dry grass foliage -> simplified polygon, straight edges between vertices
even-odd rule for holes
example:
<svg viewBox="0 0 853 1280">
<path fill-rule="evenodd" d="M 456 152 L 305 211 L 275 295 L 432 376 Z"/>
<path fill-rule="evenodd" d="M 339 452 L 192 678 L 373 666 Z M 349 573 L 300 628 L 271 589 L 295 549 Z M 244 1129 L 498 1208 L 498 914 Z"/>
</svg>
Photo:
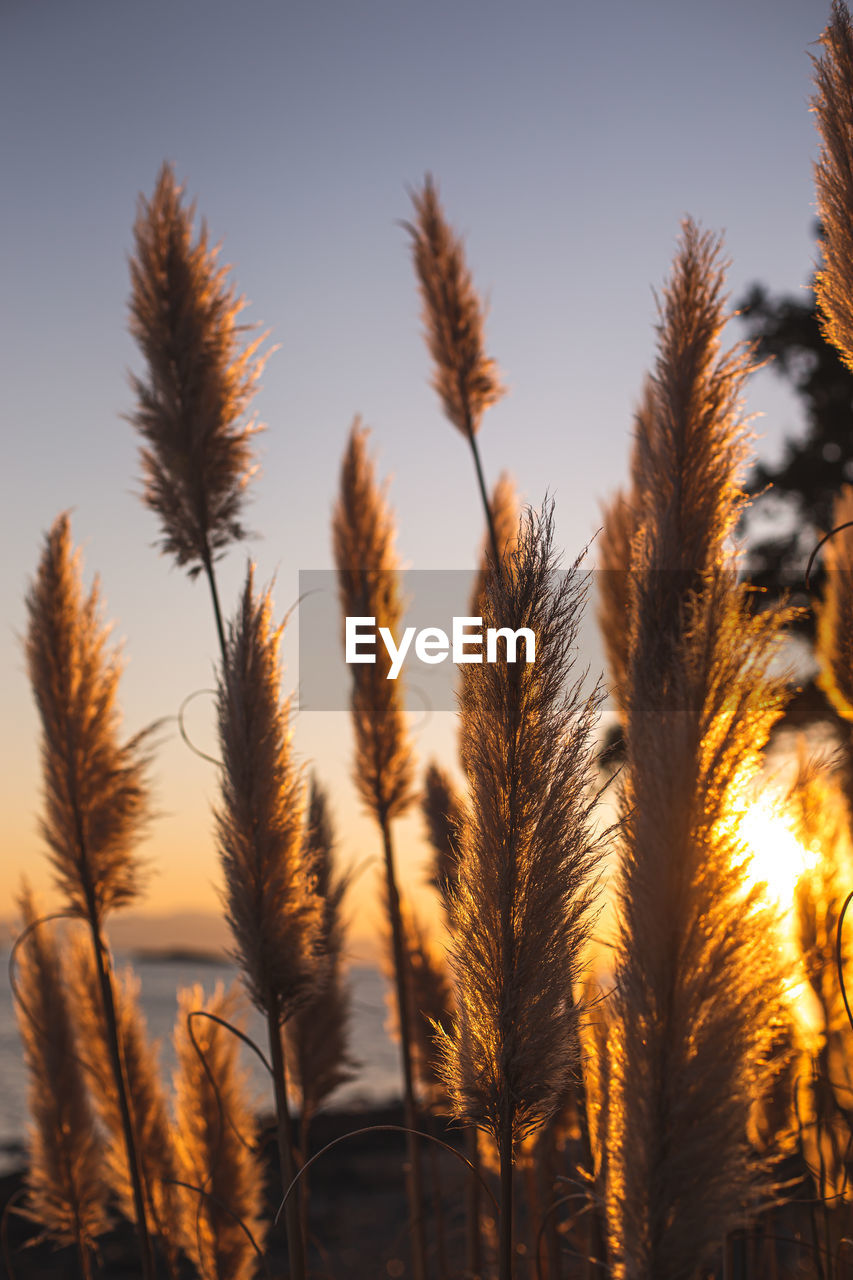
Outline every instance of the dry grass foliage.
<svg viewBox="0 0 853 1280">
<path fill-rule="evenodd" d="M 145 773 L 147 764 L 143 734 L 122 743 L 119 739 L 121 716 L 117 698 L 121 666 L 118 654 L 109 648 L 109 630 L 102 620 L 98 584 L 84 595 L 80 555 L 72 550 L 69 518 L 66 514 L 58 517 L 47 536 L 39 566 L 27 597 L 28 625 L 26 652 L 31 684 L 41 720 L 45 810 L 42 826 L 58 886 L 72 910 L 84 918 L 93 917 L 100 926 L 109 910 L 128 905 L 138 897 L 144 880 L 142 863 L 133 849 L 143 832 L 149 812 Z"/>
<path fill-rule="evenodd" d="M 335 842 L 326 790 L 313 776 L 303 841 L 303 859 L 322 905 L 320 937 L 325 962 L 321 982 L 310 998 L 287 1023 L 286 1031 L 290 1080 L 299 1096 L 303 1147 L 310 1118 L 337 1087 L 352 1078 L 356 1065 L 350 1053 L 350 987 L 346 972 L 345 940 L 343 906 L 349 878 L 335 870 Z"/>
<path fill-rule="evenodd" d="M 226 1028 L 206 1017 L 191 1017 L 201 1011 L 233 1023 L 238 1019 L 240 1003 L 236 985 L 226 991 L 220 983 L 208 999 L 199 985 L 179 991 L 174 1041 L 178 1064 L 174 1082 L 179 1180 L 198 1190 L 180 1189 L 187 1253 L 201 1275 L 216 1280 L 249 1280 L 257 1273 L 257 1248 L 264 1246 L 265 1231 L 261 1213 L 264 1197 L 264 1165 L 256 1148 L 257 1124 L 245 1074 L 238 1065 L 238 1041 Z"/>
<path fill-rule="evenodd" d="M 440 203 L 437 186 L 428 174 L 421 188 L 413 192 L 414 222 L 405 224 L 411 238 L 413 262 L 420 285 L 425 333 L 435 369 L 433 383 L 449 420 L 467 438 L 473 437 L 479 429 L 484 411 L 504 394 L 495 361 L 485 354 L 483 307 L 466 264 L 464 246 L 447 221 Z"/>
<path fill-rule="evenodd" d="M 815 173 L 818 213 L 821 229 L 823 265 L 816 275 L 815 288 L 825 335 L 837 348 L 844 363 L 853 369 L 853 124 L 853 26 L 847 6 L 840 0 L 833 0 L 831 20 L 820 38 L 824 53 L 813 60 L 816 91 L 812 103 L 821 137 L 821 147 Z"/>
<path fill-rule="evenodd" d="M 58 1246 L 76 1246 L 86 1275 L 90 1274 L 85 1260 L 108 1225 L 107 1184 L 104 1176 L 101 1134 L 96 1129 L 85 1070 L 80 1055 L 83 1034 L 65 990 L 60 949 L 51 932 L 51 925 L 37 925 L 38 912 L 31 893 L 25 887 L 19 903 L 24 927 L 31 930 L 20 952 L 17 1014 L 29 1079 L 28 1107 L 31 1119 L 26 1213 L 43 1226 L 44 1234 Z"/>
<path fill-rule="evenodd" d="M 470 797 L 452 906 L 454 942 L 451 953 L 458 1012 L 452 1032 L 441 1037 L 447 1083 L 457 1115 L 477 1123 L 499 1140 L 508 1122 L 515 1140 L 547 1120 L 562 1098 L 573 1067 L 571 989 L 590 922 L 598 851 L 592 832 L 591 751 L 599 695 L 585 696 L 572 671 L 586 585 L 577 567 L 559 576 L 550 508 L 539 517 L 525 516 L 509 571 L 492 571 L 483 600 L 484 626 L 531 627 L 537 638 L 537 661 L 463 666 L 461 712 Z"/>
<path fill-rule="evenodd" d="M 772 921 L 746 882 L 745 849 L 737 827 L 749 786 L 761 766 L 760 751 L 783 705 L 783 679 L 769 674 L 785 615 L 777 610 L 753 616 L 745 589 L 738 586 L 726 542 L 742 505 L 736 477 L 745 455 L 739 401 L 750 362 L 743 350 L 722 354 L 719 339 L 725 319 L 718 243 L 687 222 L 663 302 L 657 363 L 651 388 L 652 411 L 637 438 L 637 474 L 643 477 L 644 513 L 633 543 L 630 610 L 631 630 L 623 710 L 629 767 L 624 797 L 623 859 L 618 891 L 620 920 L 609 1085 L 609 1194 L 614 1275 L 639 1280 L 680 1280 L 696 1274 L 739 1218 L 759 1170 L 746 1138 L 750 1110 L 768 1071 L 769 1042 L 782 993 Z"/>
<path fill-rule="evenodd" d="M 848 720 L 853 720 L 853 528 L 843 528 L 827 542 L 824 553 L 826 576 L 823 598 L 818 613 L 816 649 L 821 668 L 818 681 L 839 714 Z M 853 486 L 844 485 L 836 498 L 833 510 L 833 526 L 837 528 L 853 519 Z"/>
<path fill-rule="evenodd" d="M 175 1131 L 160 1068 L 159 1044 L 150 1040 L 140 1004 L 140 981 L 129 966 L 114 981 L 118 1036 L 136 1140 L 143 1157 L 142 1168 L 146 1206 L 152 1228 L 158 1235 L 171 1275 L 175 1274 L 181 1249 L 187 1244 L 186 1225 L 175 1180 L 179 1176 L 175 1147 Z M 119 1096 L 110 1066 L 109 1041 L 90 944 L 81 934 L 73 938 L 66 967 L 68 993 L 79 1037 L 80 1055 L 88 1075 L 93 1103 L 105 1138 L 103 1169 L 110 1191 L 122 1214 L 131 1222 L 137 1218 L 125 1149 Z"/>
<path fill-rule="evenodd" d="M 146 361 L 147 376 L 131 378 L 138 406 L 129 418 L 144 440 L 141 457 L 145 485 L 144 501 L 159 517 L 162 533 L 161 548 L 194 576 L 213 561 L 233 541 L 246 536 L 241 520 L 247 483 L 256 469 L 252 446 L 259 425 L 245 418 L 266 358 L 257 354 L 266 334 L 243 345 L 244 326 L 238 321 L 245 304 L 227 281 L 229 267 L 217 265 L 218 249 L 210 245 L 205 223 L 194 238 L 194 206 L 187 207 L 170 165 L 163 165 L 151 200 L 141 198 L 134 231 L 135 251 L 131 261 L 130 329 Z"/>
<path fill-rule="evenodd" d="M 394 518 L 367 451 L 368 432 L 357 419 L 352 428 L 341 468 L 339 495 L 333 514 L 333 545 L 343 616 L 373 616 L 377 627 L 388 627 L 398 643 L 403 610 L 399 584 L 398 561 L 394 547 Z M 363 802 L 380 823 L 402 815 L 413 803 L 413 753 L 406 725 L 400 682 L 387 679 L 390 662 L 385 646 L 378 645 L 375 664 L 359 664 L 352 666 L 353 686 L 351 703 L 355 750 L 354 780 Z"/>
<path fill-rule="evenodd" d="M 222 764 L 222 798 L 217 813 L 217 835 L 225 882 L 224 901 L 235 944 L 235 954 L 255 1006 L 281 1024 L 309 997 L 317 983 L 321 941 L 322 911 L 303 844 L 304 781 L 292 753 L 288 720 L 289 704 L 281 698 L 278 648 L 280 631 L 273 626 L 271 593 L 256 595 L 250 566 L 236 615 L 229 629 L 226 662 L 218 688 L 218 717 Z"/>
</svg>

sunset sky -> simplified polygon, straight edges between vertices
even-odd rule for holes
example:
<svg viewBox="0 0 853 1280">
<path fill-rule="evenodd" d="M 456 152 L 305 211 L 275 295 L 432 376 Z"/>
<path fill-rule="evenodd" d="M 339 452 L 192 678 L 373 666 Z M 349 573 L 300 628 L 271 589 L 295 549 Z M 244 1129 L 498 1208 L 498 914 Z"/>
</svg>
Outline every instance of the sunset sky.
<svg viewBox="0 0 853 1280">
<path fill-rule="evenodd" d="M 370 424 L 381 471 L 391 476 L 402 560 L 421 569 L 473 566 L 483 530 L 469 453 L 432 394 L 406 235 L 397 222 L 409 214 L 407 187 L 434 173 L 450 220 L 465 235 L 475 281 L 490 301 L 487 338 L 511 391 L 485 420 L 480 442 L 489 481 L 508 468 L 526 501 L 555 496 L 559 539 L 572 560 L 597 529 L 599 503 L 625 475 L 633 406 L 654 345 L 655 294 L 668 271 L 680 220 L 687 212 L 726 237 L 733 300 L 755 279 L 780 292 L 802 288 L 814 257 L 810 58 L 830 7 L 812 0 L 545 2 L 282 3 L 151 0 L 141 4 L 7 0 L 3 7 L 0 77 L 4 146 L 2 354 L 6 475 L 2 508 L 2 704 L 0 916 L 25 870 L 39 887 L 49 883 L 36 829 L 39 804 L 38 731 L 22 659 L 23 597 L 45 531 L 59 511 L 70 508 L 89 577 L 96 570 L 128 662 L 121 693 L 128 732 L 175 712 L 187 693 L 212 684 L 216 639 L 205 584 L 192 583 L 156 551 L 157 522 L 138 500 L 137 441 L 123 417 L 133 406 L 127 375 L 141 363 L 126 329 L 127 263 L 137 195 L 150 192 L 163 159 L 172 160 L 251 304 L 244 318 L 270 329 L 275 344 L 255 406 L 267 429 L 247 521 L 259 536 L 222 562 L 220 588 L 229 613 L 251 555 L 263 582 L 275 575 L 279 611 L 295 603 L 299 569 L 330 568 L 329 518 L 342 448 L 355 412 Z M 151 911 L 214 908 L 217 871 L 209 817 L 216 770 L 192 756 L 166 723 L 152 774 L 158 818 L 150 832 Z M 380 854 L 372 826 L 357 816 L 346 715 L 304 712 L 294 720 L 295 745 L 330 786 L 346 862 Z M 798 415 L 770 374 L 755 381 L 749 408 L 763 411 L 761 450 L 772 455 Z M 454 759 L 452 715 L 440 712 L 419 725 L 418 757 Z M 424 852 L 416 816 L 401 828 L 401 857 L 414 881 Z M 375 881 L 367 870 L 356 899 L 362 934 L 372 928 Z M 201 745 L 212 750 L 208 702 L 196 701 L 190 724 Z M 286 687 L 297 683 L 295 623 L 285 637 Z"/>
</svg>

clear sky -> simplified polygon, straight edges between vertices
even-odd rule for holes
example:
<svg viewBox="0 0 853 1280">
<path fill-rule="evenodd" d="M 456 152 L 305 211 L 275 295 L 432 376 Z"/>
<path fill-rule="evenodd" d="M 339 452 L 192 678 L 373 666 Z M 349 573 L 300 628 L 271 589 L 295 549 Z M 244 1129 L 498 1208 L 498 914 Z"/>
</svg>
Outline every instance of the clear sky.
<svg viewBox="0 0 853 1280">
<path fill-rule="evenodd" d="M 480 440 L 489 479 L 507 467 L 530 502 L 554 494 L 560 541 L 572 559 L 597 528 L 598 503 L 624 477 L 634 401 L 653 350 L 654 292 L 667 273 L 680 220 L 687 213 L 726 236 L 732 297 L 758 278 L 780 292 L 802 288 L 812 261 L 814 127 L 809 112 L 811 52 L 829 13 L 818 0 L 609 0 L 423 0 L 278 0 L 148 0 L 138 3 L 5 0 L 0 21 L 0 129 L 3 135 L 2 280 L 3 469 L 0 666 L 0 915 L 24 869 L 44 884 L 36 825 L 39 797 L 37 728 L 21 656 L 22 598 L 47 526 L 67 507 L 90 574 L 97 570 L 129 662 L 121 692 L 128 731 L 174 712 L 187 692 L 211 684 L 216 640 L 204 582 L 192 584 L 155 551 L 156 521 L 141 504 L 127 372 L 140 364 L 126 329 L 127 263 L 137 194 L 150 192 L 162 159 L 170 159 L 206 218 L 251 306 L 245 317 L 269 328 L 280 347 L 267 366 L 256 408 L 267 425 L 248 523 L 262 536 L 229 555 L 221 569 L 223 600 L 233 602 L 250 553 L 283 612 L 296 598 L 298 570 L 330 566 L 329 517 L 343 443 L 356 411 L 367 421 L 399 515 L 399 549 L 405 561 L 420 568 L 468 567 L 481 541 L 481 519 L 467 447 L 443 418 L 432 391 L 406 237 L 396 221 L 408 215 L 407 186 L 434 172 L 451 222 L 464 233 L 476 282 L 489 299 L 488 344 L 512 391 L 487 417 Z M 213 906 L 216 873 L 208 814 L 217 779 L 167 728 L 152 772 L 159 818 L 146 848 L 157 871 L 148 900 L 151 910 Z M 379 853 L 371 827 L 355 817 L 346 717 L 306 712 L 295 720 L 295 746 L 330 784 L 347 860 Z M 749 407 L 764 410 L 762 450 L 772 452 L 797 415 L 766 373 L 756 383 Z M 444 713 L 423 728 L 418 751 L 452 757 L 452 717 Z M 417 820 L 403 829 L 403 860 L 414 877 L 423 852 Z M 288 686 L 297 681 L 295 628 L 285 643 Z M 193 712 L 197 737 L 209 743 L 203 699 Z M 375 883 L 367 872 L 360 903 L 364 910 Z"/>
</svg>

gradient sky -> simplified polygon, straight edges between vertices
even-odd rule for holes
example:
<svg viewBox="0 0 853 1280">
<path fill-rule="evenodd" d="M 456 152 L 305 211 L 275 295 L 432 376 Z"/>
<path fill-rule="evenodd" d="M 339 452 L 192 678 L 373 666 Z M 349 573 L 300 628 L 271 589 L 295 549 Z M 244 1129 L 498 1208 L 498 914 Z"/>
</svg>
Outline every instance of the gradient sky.
<svg viewBox="0 0 853 1280">
<path fill-rule="evenodd" d="M 296 599 L 298 569 L 330 566 L 329 516 L 343 443 L 356 411 L 371 425 L 382 472 L 391 474 L 401 556 L 419 569 L 472 566 L 482 531 L 469 455 L 432 394 L 406 237 L 396 221 L 408 215 L 407 186 L 434 172 L 451 222 L 464 233 L 476 282 L 489 299 L 488 344 L 512 391 L 487 417 L 480 438 L 488 477 L 507 467 L 530 502 L 554 494 L 560 542 L 572 558 L 596 530 L 599 502 L 624 477 L 634 401 L 653 351 L 654 295 L 667 273 L 680 220 L 687 213 L 726 236 L 732 298 L 758 278 L 779 292 L 801 289 L 814 259 L 810 63 L 829 5 L 808 0 L 609 0 L 375 2 L 148 0 L 143 4 L 4 0 L 0 68 L 4 168 L 1 350 L 5 454 L 1 568 L 0 915 L 24 871 L 47 884 L 36 826 L 39 798 L 37 730 L 21 654 L 22 599 L 45 529 L 68 507 L 89 574 L 97 570 L 128 661 L 121 693 L 128 731 L 175 711 L 186 693 L 212 683 L 215 636 L 204 583 L 192 584 L 153 548 L 158 526 L 141 503 L 127 372 L 140 364 L 126 329 L 127 265 L 136 200 L 168 158 L 205 215 L 256 321 L 280 344 L 265 373 L 256 408 L 267 425 L 248 523 L 262 535 L 229 555 L 221 570 L 222 597 L 234 601 L 250 553 L 263 581 L 274 575 L 281 613 Z M 217 779 L 165 727 L 153 774 L 159 817 L 146 847 L 153 864 L 150 909 L 214 906 L 216 870 L 208 817 Z M 331 785 L 346 860 L 378 853 L 371 827 L 355 816 L 346 717 L 306 712 L 295 721 L 295 745 Z M 765 410 L 760 448 L 771 455 L 798 415 L 766 372 L 755 383 L 749 407 Z M 443 713 L 421 728 L 418 752 L 452 757 L 452 716 Z M 422 853 L 419 822 L 403 826 L 403 860 L 415 879 Z M 295 626 L 284 644 L 288 687 L 297 681 Z M 198 700 L 192 725 L 202 744 L 210 741 L 204 700 Z M 367 930 L 374 881 L 368 872 L 357 904 Z"/>
</svg>

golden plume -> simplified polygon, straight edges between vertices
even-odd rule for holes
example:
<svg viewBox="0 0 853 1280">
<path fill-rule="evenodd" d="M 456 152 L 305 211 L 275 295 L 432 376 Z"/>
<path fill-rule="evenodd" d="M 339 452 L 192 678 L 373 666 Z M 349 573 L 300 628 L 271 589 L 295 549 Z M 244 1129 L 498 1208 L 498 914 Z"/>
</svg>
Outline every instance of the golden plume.
<svg viewBox="0 0 853 1280">
<path fill-rule="evenodd" d="M 844 363 L 853 370 L 853 137 L 851 133 L 851 94 L 853 90 L 853 26 L 847 6 L 839 0 L 833 0 L 831 19 L 820 40 L 825 52 L 814 60 L 816 92 L 812 104 L 821 137 L 821 147 L 815 173 L 823 265 L 816 274 L 815 290 L 825 335 L 837 348 Z"/>
<path fill-rule="evenodd" d="M 761 751 L 784 700 L 784 680 L 770 673 L 787 612 L 773 609 L 753 616 L 746 587 L 737 585 L 735 561 L 725 546 L 743 504 L 737 480 L 745 449 L 740 403 L 750 358 L 742 348 L 722 354 L 719 340 L 725 319 L 719 243 L 687 221 L 663 302 L 650 413 L 636 440 L 645 511 L 634 544 L 630 607 L 631 635 L 623 702 L 628 761 L 623 823 L 623 859 L 618 890 L 619 930 L 611 1043 L 609 1175 L 612 1266 L 616 1280 L 682 1280 L 697 1273 L 737 1221 L 760 1168 L 746 1138 L 751 1108 L 767 1085 L 772 1034 L 782 997 L 773 918 L 747 884 L 745 846 L 737 824 L 761 764 Z"/>
<path fill-rule="evenodd" d="M 449 420 L 467 438 L 473 438 L 479 428 L 484 411 L 504 394 L 495 361 L 485 355 L 483 309 L 465 260 L 464 246 L 448 224 L 440 204 L 437 188 L 431 176 L 427 175 L 421 188 L 411 194 L 415 215 L 414 222 L 404 224 L 411 237 L 413 261 L 420 285 L 427 342 L 435 364 L 434 385 Z"/>
<path fill-rule="evenodd" d="M 403 612 L 399 586 L 399 565 L 394 549 L 394 516 L 376 480 L 375 467 L 367 453 L 368 431 L 355 419 L 341 468 L 339 495 L 333 514 L 333 546 L 343 616 L 373 616 L 377 627 L 386 626 L 397 639 Z M 391 663 L 385 647 L 378 645 L 375 664 L 353 664 L 352 717 L 355 746 L 354 779 L 363 803 L 379 822 L 403 815 L 413 801 L 413 756 L 405 721 L 400 680 L 387 679 Z"/>
<path fill-rule="evenodd" d="M 430 939 L 426 929 L 413 910 L 404 905 L 403 916 L 405 936 L 414 1071 L 427 1104 L 444 1112 L 447 1107 L 447 1093 L 437 1050 L 437 1036 L 450 1031 L 455 1010 L 454 994 L 446 956 Z"/>
<path fill-rule="evenodd" d="M 29 621 L 26 650 L 30 678 L 42 725 L 42 752 L 46 812 L 42 825 L 57 883 L 75 913 L 101 926 L 108 911 L 132 903 L 141 890 L 142 867 L 133 847 L 142 834 L 149 812 L 145 776 L 147 763 L 140 735 L 123 744 L 118 741 L 121 716 L 117 700 L 121 664 L 117 653 L 108 648 L 108 629 L 102 621 L 98 584 L 84 597 L 79 552 L 72 552 L 69 518 L 65 513 L 57 518 L 48 534 L 38 570 L 27 597 Z"/>
<path fill-rule="evenodd" d="M 506 566 L 493 568 L 483 598 L 483 627 L 529 628 L 535 636 L 535 661 L 501 661 L 463 667 L 460 701 L 463 750 L 470 792 L 453 906 L 451 964 L 455 978 L 457 1017 L 452 1030 L 440 1038 L 446 1080 L 456 1114 L 486 1130 L 498 1143 L 501 1165 L 501 1279 L 511 1275 L 513 1149 L 520 1140 L 548 1120 L 562 1100 L 577 1061 L 578 1014 L 572 993 L 590 923 L 600 849 L 593 833 L 591 788 L 594 732 L 600 700 L 598 689 L 586 696 L 574 664 L 586 586 L 577 564 L 561 575 L 554 549 L 552 507 L 537 517 L 528 512 L 522 523 L 517 548 Z"/>
<path fill-rule="evenodd" d="M 459 1010 L 457 1025 L 443 1043 L 448 1081 L 458 1114 L 487 1129 L 500 1142 L 509 1119 L 513 1141 L 547 1121 L 561 1099 L 572 1069 L 571 1043 L 574 1030 L 566 1011 L 588 926 L 599 853 L 591 828 L 592 735 L 599 703 L 598 692 L 585 697 L 578 681 L 564 685 L 572 677 L 585 591 L 584 577 L 575 564 L 567 574 L 558 573 L 550 507 L 538 517 L 526 513 L 509 573 L 491 573 L 484 601 L 484 627 L 529 628 L 535 634 L 536 660 L 465 665 L 462 670 L 461 711 L 471 798 L 464 832 L 454 910 L 455 943 L 452 953 Z"/>
<path fill-rule="evenodd" d="M 169 1104 L 161 1082 L 158 1043 L 149 1041 L 146 1022 L 140 1006 L 140 979 L 129 966 L 114 983 L 118 1035 L 134 1130 L 140 1151 L 145 1201 L 152 1228 L 157 1232 L 171 1277 L 178 1275 L 180 1252 L 187 1244 L 175 1180 L 178 1174 Z M 123 1125 L 119 1097 L 109 1063 L 109 1041 L 102 1007 L 98 995 L 98 980 L 90 947 L 82 936 L 74 935 L 67 965 L 68 996 L 78 1031 L 80 1053 L 93 1083 L 92 1096 L 107 1141 L 103 1161 L 104 1175 L 123 1215 L 130 1221 L 136 1221 L 136 1204 L 124 1150 Z"/>
<path fill-rule="evenodd" d="M 210 247 L 205 223 L 193 239 L 194 206 L 186 207 L 170 165 L 163 164 L 150 202 L 141 197 L 134 229 L 135 253 L 131 260 L 130 330 L 147 362 L 146 376 L 131 378 L 138 405 L 129 418 L 145 441 L 141 450 L 145 502 L 160 518 L 163 550 L 194 576 L 204 568 L 210 576 L 213 562 L 229 543 L 246 536 L 240 520 L 248 482 L 256 469 L 251 441 L 259 428 L 253 420 L 243 422 L 266 358 L 256 355 L 266 334 L 242 347 L 243 326 L 237 321 L 245 304 L 227 282 L 229 268 L 217 265 L 218 248 Z"/>
<path fill-rule="evenodd" d="M 45 1236 L 59 1246 L 72 1245 L 77 1249 L 84 1277 L 91 1277 L 90 1255 L 99 1236 L 107 1229 L 107 1188 L 102 1172 L 102 1146 L 89 1099 L 87 1082 L 78 1049 L 79 1037 L 63 986 L 61 953 L 47 926 L 37 923 L 38 913 L 30 890 L 25 885 L 19 901 L 24 927 L 30 931 L 19 952 L 16 1012 L 29 1078 L 28 1102 L 31 1119 L 28 1167 L 26 1177 L 27 1200 L 26 1215 L 41 1224 Z"/>
<path fill-rule="evenodd" d="M 433 853 L 431 881 L 439 894 L 446 909 L 453 891 L 457 875 L 463 808 L 449 775 L 436 762 L 431 762 L 426 773 L 421 804 L 427 832 Z"/>
<path fill-rule="evenodd" d="M 521 508 L 515 485 L 509 473 L 503 471 L 493 489 L 489 504 L 490 522 L 481 550 L 479 568 L 470 600 L 471 615 L 478 616 L 480 601 L 486 583 L 492 551 L 492 530 L 502 560 L 509 560 L 517 544 L 518 531 Z"/>
<path fill-rule="evenodd" d="M 42 724 L 42 751 L 46 811 L 42 826 L 59 889 L 66 895 L 71 911 L 87 921 L 107 1034 L 107 1055 L 118 1097 L 128 1171 L 131 1180 L 143 1279 L 154 1280 L 155 1272 L 145 1204 L 142 1156 L 134 1126 L 121 1052 L 109 954 L 103 928 L 108 911 L 131 903 L 140 891 L 141 865 L 133 850 L 149 816 L 142 734 L 121 745 L 118 740 L 120 716 L 116 698 L 121 664 L 107 644 L 108 631 L 101 621 L 97 583 L 84 599 L 79 558 L 72 550 L 68 516 L 60 515 L 49 532 L 36 576 L 27 598 L 29 620 L 26 648 L 30 677 Z"/>
<path fill-rule="evenodd" d="M 257 1254 L 244 1226 L 261 1249 L 265 1240 L 261 1216 L 264 1188 L 264 1166 L 256 1147 L 257 1128 L 245 1073 L 239 1069 L 237 1040 L 227 1029 L 207 1017 L 191 1017 L 201 1011 L 233 1023 L 240 1002 L 236 984 L 226 992 L 220 982 L 207 1000 L 199 983 L 179 990 L 174 1042 L 176 1056 L 175 1089 L 176 1138 L 181 1181 L 196 1189 L 180 1188 L 188 1255 L 201 1275 L 216 1280 L 251 1280 L 257 1269 Z"/>
<path fill-rule="evenodd" d="M 405 719 L 401 681 L 389 679 L 390 661 L 386 646 L 378 646 L 375 664 L 352 664 L 351 708 L 355 751 L 354 779 L 361 799 L 377 823 L 383 843 L 386 899 L 392 938 L 398 1019 L 402 1030 L 401 1051 L 408 1154 L 407 1178 L 414 1280 L 426 1280 L 426 1244 L 423 1230 L 420 1155 L 414 1132 L 417 1126 L 406 976 L 407 962 L 395 863 L 392 822 L 409 808 L 413 800 L 414 760 Z M 375 468 L 367 453 L 367 432 L 356 418 L 352 428 L 342 464 L 338 499 L 334 508 L 332 534 L 342 616 L 373 616 L 377 628 L 386 627 L 398 641 L 402 610 L 397 559 L 394 550 L 394 517 L 376 479 Z"/>
<path fill-rule="evenodd" d="M 273 627 L 271 593 L 254 594 L 253 570 L 249 568 L 238 612 L 228 631 L 227 660 L 218 688 L 218 720 L 222 763 L 222 800 L 217 815 L 218 841 L 225 879 L 224 902 L 235 945 L 235 956 L 254 1004 L 280 1026 L 308 996 L 317 980 L 320 909 L 302 847 L 304 784 L 290 747 L 289 703 L 281 700 L 278 650 L 280 630 Z"/>
<path fill-rule="evenodd" d="M 286 1033 L 290 1078 L 299 1093 L 303 1149 L 311 1117 L 330 1094 L 353 1076 L 355 1063 L 350 1054 L 350 989 L 344 970 L 344 926 L 341 910 L 348 885 L 347 877 L 335 871 L 335 842 L 326 790 L 312 777 L 303 848 L 303 857 L 322 905 L 321 937 L 325 960 L 324 976 L 316 991 L 286 1024 Z"/>
<path fill-rule="evenodd" d="M 844 528 L 828 540 L 824 551 L 826 576 L 822 602 L 818 609 L 816 649 L 821 668 L 818 683 L 838 713 L 848 720 L 853 720 L 853 528 Z M 853 520 L 853 486 L 845 485 L 835 499 L 832 520 L 835 528 Z"/>
<path fill-rule="evenodd" d="M 654 412 L 654 384 L 647 379 L 641 401 L 635 415 L 635 433 L 630 466 L 630 482 L 627 491 L 617 491 L 608 503 L 602 504 L 602 531 L 598 541 L 599 571 L 597 582 L 599 597 L 597 615 L 606 653 L 611 683 L 610 690 L 622 715 L 624 710 L 622 703 L 627 676 L 629 657 L 631 578 L 634 545 L 643 512 L 643 481 L 639 473 L 639 450 L 636 441 L 641 438 L 647 441 L 651 428 L 650 417 Z"/>
<path fill-rule="evenodd" d="M 290 748 L 289 703 L 281 701 L 278 646 L 281 629 L 273 629 L 271 592 L 255 597 L 251 565 L 237 614 L 230 627 L 218 691 L 218 718 L 222 773 L 222 801 L 217 813 L 218 842 L 225 880 L 224 902 L 235 945 L 235 955 L 251 998 L 266 1019 L 275 1091 L 282 1186 L 287 1187 L 297 1173 L 288 1101 L 283 1025 L 313 994 L 322 978 L 322 912 L 302 842 L 304 783 Z M 305 1270 L 300 1213 L 300 1187 L 286 1205 L 288 1253 L 292 1280 L 304 1280 Z"/>
</svg>

